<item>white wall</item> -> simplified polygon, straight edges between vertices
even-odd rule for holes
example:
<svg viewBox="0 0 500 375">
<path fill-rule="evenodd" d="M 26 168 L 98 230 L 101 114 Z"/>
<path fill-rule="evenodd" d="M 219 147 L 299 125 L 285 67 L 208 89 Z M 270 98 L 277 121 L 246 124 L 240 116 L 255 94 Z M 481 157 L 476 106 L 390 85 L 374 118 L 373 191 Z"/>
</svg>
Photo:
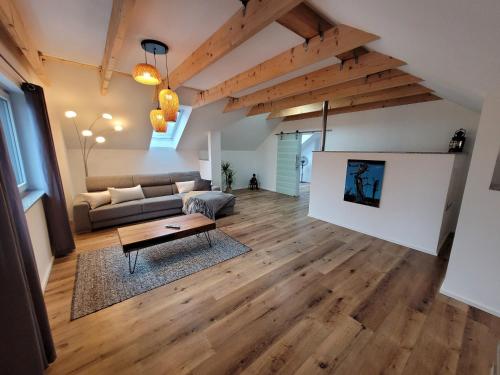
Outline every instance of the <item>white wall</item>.
<svg viewBox="0 0 500 375">
<path fill-rule="evenodd" d="M 28 227 L 35 257 L 39 277 L 42 288 L 44 291 L 47 284 L 52 266 L 54 257 L 53 258 L 46 222 L 42 200 L 40 199 L 25 212 Z"/>
<path fill-rule="evenodd" d="M 445 279 L 440 292 L 500 316 L 500 192 L 489 189 L 492 176 L 500 145 L 500 87 L 496 92 L 487 97 L 483 106 L 475 147 L 471 162 L 455 237 L 450 259 Z"/>
<path fill-rule="evenodd" d="M 251 177 L 253 173 L 257 173 L 256 170 L 256 151 L 242 151 L 222 150 L 222 160 L 230 162 L 233 170 L 236 172 L 232 188 L 237 189 L 247 188 Z"/>
<path fill-rule="evenodd" d="M 117 150 L 103 149 L 95 149 L 91 154 L 88 161 L 89 173 L 90 176 L 121 175 L 128 174 L 151 174 L 195 170 L 199 170 L 198 152 L 190 151 L 177 151 L 172 149 L 162 148 L 148 150 L 129 150 L 121 149 Z M 68 157 L 75 194 L 85 191 L 85 178 L 81 152 L 77 149 L 70 149 L 68 152 Z"/>
<path fill-rule="evenodd" d="M 202 179 L 211 180 L 211 168 L 210 161 L 201 159 L 199 161 L 199 165 L 200 175 Z"/>
<path fill-rule="evenodd" d="M 311 184 L 309 214 L 313 217 L 431 254 L 436 255 L 439 249 L 440 233 L 454 163 L 455 155 L 449 154 L 368 153 L 331 152 L 315 152 L 313 156 L 313 167 Z M 386 162 L 379 208 L 343 201 L 346 175 L 347 159 L 381 160 Z"/>
<path fill-rule="evenodd" d="M 209 162 L 199 160 L 198 153 L 190 150 L 180 151 L 168 149 L 134 150 L 110 150 L 106 149 L 102 150 L 97 149 L 93 151 L 89 158 L 89 175 L 94 176 L 131 174 L 148 174 L 163 173 L 192 170 L 200 170 L 200 162 Z M 222 150 L 222 161 L 229 161 L 236 172 L 233 189 L 246 188 L 249 180 L 256 169 L 256 151 L 238 151 Z M 67 152 L 75 194 L 85 191 L 85 179 L 83 165 L 80 150 L 70 148 Z"/>
<path fill-rule="evenodd" d="M 320 149 L 321 138 L 320 133 L 314 133 L 308 140 L 302 143 L 301 152 L 301 157 L 305 156 L 308 160 L 308 164 L 303 167 L 302 173 L 302 177 L 301 182 L 311 182 L 312 164 L 312 157 L 313 151 L 319 151 Z M 301 136 L 304 137 L 304 135 Z"/>
<path fill-rule="evenodd" d="M 260 187 L 265 190 L 276 191 L 276 182 L 277 160 L 277 143 L 278 139 L 274 132 L 269 136 L 268 136 L 260 146 L 256 149 L 256 171 L 257 177 L 260 183 Z M 277 127 L 281 129 L 281 126 Z"/>
<path fill-rule="evenodd" d="M 479 117 L 477 113 L 445 100 L 437 101 L 332 116 L 328 116 L 328 129 L 333 130 L 327 133 L 326 150 L 335 151 L 379 151 L 402 152 L 447 152 L 448 144 L 455 130 L 462 127 L 467 129 L 467 139 L 465 151 L 470 154 L 472 150 Z M 263 188 L 275 191 L 277 138 L 274 134 L 281 131 L 290 132 L 297 130 L 319 130 L 321 126 L 321 117 L 296 121 L 282 122 L 264 142 L 257 148 L 257 169 L 261 177 Z"/>
<path fill-rule="evenodd" d="M 211 180 L 213 185 L 217 186 L 221 186 L 222 179 L 221 172 L 222 155 L 221 154 L 221 131 L 208 131 L 208 157 L 210 164 L 210 174 Z"/>
</svg>

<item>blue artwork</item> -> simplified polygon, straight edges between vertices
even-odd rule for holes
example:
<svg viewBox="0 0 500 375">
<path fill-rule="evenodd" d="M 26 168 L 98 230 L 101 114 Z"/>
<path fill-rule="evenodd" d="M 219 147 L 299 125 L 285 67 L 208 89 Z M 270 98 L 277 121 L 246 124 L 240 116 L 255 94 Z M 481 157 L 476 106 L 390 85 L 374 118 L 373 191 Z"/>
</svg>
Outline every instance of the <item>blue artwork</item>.
<svg viewBox="0 0 500 375">
<path fill-rule="evenodd" d="M 344 199 L 346 201 L 357 203 L 374 207 L 379 207 L 381 196 L 382 184 L 384 175 L 385 161 L 356 160 L 350 159 L 347 162 L 347 167 L 345 184 Z"/>
</svg>

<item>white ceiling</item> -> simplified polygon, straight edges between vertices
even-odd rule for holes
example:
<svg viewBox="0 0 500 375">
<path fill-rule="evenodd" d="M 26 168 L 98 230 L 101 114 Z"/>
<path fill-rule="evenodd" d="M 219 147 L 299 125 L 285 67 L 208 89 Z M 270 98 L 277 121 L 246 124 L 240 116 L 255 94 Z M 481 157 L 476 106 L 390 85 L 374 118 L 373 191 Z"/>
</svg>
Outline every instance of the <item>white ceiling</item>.
<svg viewBox="0 0 500 375">
<path fill-rule="evenodd" d="M 382 38 L 367 47 L 404 60 L 409 64 L 404 70 L 423 78 L 426 86 L 432 87 L 440 96 L 479 112 L 484 96 L 496 85 L 500 84 L 500 50 L 497 46 L 500 39 L 500 0 L 358 0 L 352 1 L 330 0 L 310 0 L 313 6 L 333 21 L 350 25 L 378 35 Z M 161 39 L 170 46 L 169 67 L 171 71 L 241 7 L 239 0 L 138 0 L 120 55 L 118 70 L 129 73 L 136 63 L 143 60 L 144 54 L 139 44 L 143 38 Z M 101 64 L 112 0 L 18 0 L 20 10 L 29 27 L 35 43 L 44 54 L 96 66 Z M 104 145 L 111 148 L 146 148 L 149 143 L 150 129 L 147 116 L 152 105 L 150 88 L 135 84 L 130 78 L 116 73 L 112 78 L 109 95 L 100 97 L 98 76 L 96 72 L 75 91 L 72 80 L 59 77 L 82 68 L 70 67 L 60 68 L 64 74 L 52 63 L 47 63 L 53 86 L 49 89 L 54 95 L 58 108 L 63 109 L 75 105 L 90 112 L 111 107 L 114 113 L 122 113 L 129 126 L 128 133 Z M 205 89 L 226 79 L 302 42 L 301 38 L 274 22 L 249 40 L 184 84 L 199 89 Z M 193 149 L 204 148 L 207 130 L 224 129 L 223 141 L 228 149 L 251 149 L 274 124 L 263 121 L 264 117 L 244 118 L 245 110 L 223 115 L 224 100 L 206 107 L 195 110 L 179 147 Z M 242 95 L 325 66 L 338 61 L 331 58 L 237 94 Z M 68 143 L 72 146 L 71 132 L 67 130 Z M 160 67 L 164 74 L 164 60 L 160 57 Z"/>
<path fill-rule="evenodd" d="M 101 64 L 106 39 L 108 24 L 111 12 L 112 0 L 16 0 L 22 17 L 28 29 L 35 45 L 45 54 L 96 66 Z"/>
<path fill-rule="evenodd" d="M 381 39 L 370 44 L 370 48 L 400 58 L 409 64 L 404 69 L 424 79 L 425 85 L 433 89 L 441 96 L 476 111 L 480 110 L 484 96 L 496 86 L 500 84 L 500 49 L 497 44 L 500 39 L 500 0 L 357 0 L 353 1 L 335 0 L 311 0 L 312 5 L 333 20 L 379 35 Z"/>
</svg>

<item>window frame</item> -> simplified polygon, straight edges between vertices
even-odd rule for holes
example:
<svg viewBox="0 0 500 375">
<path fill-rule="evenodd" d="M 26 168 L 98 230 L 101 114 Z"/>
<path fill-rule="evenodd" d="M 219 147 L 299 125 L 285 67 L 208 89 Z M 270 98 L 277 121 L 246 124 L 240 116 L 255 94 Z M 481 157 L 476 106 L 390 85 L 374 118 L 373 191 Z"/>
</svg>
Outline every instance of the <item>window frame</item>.
<svg viewBox="0 0 500 375">
<path fill-rule="evenodd" d="M 6 103 L 7 114 L 5 115 L 8 117 L 9 123 L 2 126 L 7 130 L 5 136 L 10 138 L 6 141 L 12 143 L 14 150 L 14 155 L 16 160 L 11 160 L 12 167 L 18 172 L 21 177 L 22 182 L 19 184 L 17 184 L 18 188 L 19 192 L 22 193 L 26 191 L 28 187 L 28 185 L 23 158 L 21 150 L 21 146 L 19 142 L 19 138 L 17 132 L 17 128 L 14 119 L 11 101 L 10 96 L 6 91 L 0 88 L 0 99 L 3 99 Z M 17 183 L 17 177 L 15 182 Z"/>
</svg>

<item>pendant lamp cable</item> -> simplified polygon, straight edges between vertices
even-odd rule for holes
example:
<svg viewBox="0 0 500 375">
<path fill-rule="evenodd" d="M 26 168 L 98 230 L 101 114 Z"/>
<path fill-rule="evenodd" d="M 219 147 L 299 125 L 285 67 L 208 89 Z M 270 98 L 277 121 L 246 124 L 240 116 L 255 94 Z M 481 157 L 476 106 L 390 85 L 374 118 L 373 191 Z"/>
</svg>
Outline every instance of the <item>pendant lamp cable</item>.
<svg viewBox="0 0 500 375">
<path fill-rule="evenodd" d="M 165 56 L 166 65 L 167 81 L 167 85 L 168 89 L 170 89 L 169 78 L 168 61 L 168 53 L 166 53 Z"/>
</svg>

